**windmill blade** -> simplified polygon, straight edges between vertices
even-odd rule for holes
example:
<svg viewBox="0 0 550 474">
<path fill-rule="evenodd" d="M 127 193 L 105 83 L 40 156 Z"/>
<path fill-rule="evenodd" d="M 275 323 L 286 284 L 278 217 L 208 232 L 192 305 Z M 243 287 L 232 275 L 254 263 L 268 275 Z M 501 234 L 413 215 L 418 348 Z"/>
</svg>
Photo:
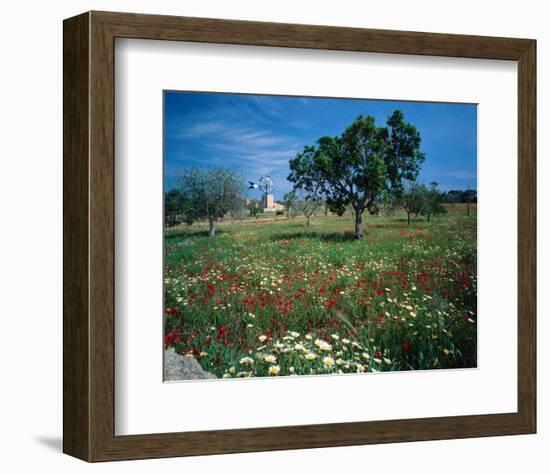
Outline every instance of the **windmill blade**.
<svg viewBox="0 0 550 474">
<path fill-rule="evenodd" d="M 253 182 L 249 181 L 248 180 L 249 184 L 249 189 L 256 189 L 260 186 L 259 185 Z"/>
<path fill-rule="evenodd" d="M 259 185 L 260 189 L 265 193 L 263 194 L 268 194 L 272 193 L 273 189 L 273 181 L 269 175 L 261 176 Z"/>
</svg>

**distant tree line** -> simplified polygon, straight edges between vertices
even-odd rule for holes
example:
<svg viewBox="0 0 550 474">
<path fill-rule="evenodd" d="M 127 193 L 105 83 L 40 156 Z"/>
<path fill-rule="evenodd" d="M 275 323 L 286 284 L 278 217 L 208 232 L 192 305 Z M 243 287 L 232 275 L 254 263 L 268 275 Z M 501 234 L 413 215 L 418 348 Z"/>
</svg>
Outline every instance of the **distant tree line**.
<svg viewBox="0 0 550 474">
<path fill-rule="evenodd" d="M 443 193 L 443 203 L 477 203 L 477 191 L 473 189 L 468 189 L 464 190 L 450 190 Z"/>
</svg>

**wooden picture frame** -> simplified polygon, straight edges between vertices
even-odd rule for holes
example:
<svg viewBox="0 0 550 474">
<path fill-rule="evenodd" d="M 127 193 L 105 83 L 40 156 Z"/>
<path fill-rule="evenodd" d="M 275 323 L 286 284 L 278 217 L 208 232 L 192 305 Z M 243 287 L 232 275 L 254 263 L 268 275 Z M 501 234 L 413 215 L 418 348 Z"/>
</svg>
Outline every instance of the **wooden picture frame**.
<svg viewBox="0 0 550 474">
<path fill-rule="evenodd" d="M 535 40 L 318 26 L 102 12 L 88 12 L 64 21 L 64 85 L 64 204 L 63 393 L 64 399 L 63 452 L 87 461 L 101 461 L 307 448 L 534 433 L 536 429 L 536 46 Z M 114 373 L 114 299 L 115 295 L 114 256 L 114 46 L 115 38 L 130 38 L 367 52 L 509 60 L 518 62 L 518 345 L 518 411 L 513 413 L 295 426 L 136 435 L 115 436 Z"/>
</svg>

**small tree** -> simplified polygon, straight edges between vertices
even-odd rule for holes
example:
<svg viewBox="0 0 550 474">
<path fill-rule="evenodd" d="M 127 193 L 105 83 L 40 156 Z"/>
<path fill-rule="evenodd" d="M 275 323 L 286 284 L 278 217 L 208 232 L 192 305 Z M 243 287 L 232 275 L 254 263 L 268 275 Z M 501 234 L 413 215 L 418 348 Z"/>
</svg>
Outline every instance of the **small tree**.
<svg viewBox="0 0 550 474">
<path fill-rule="evenodd" d="M 209 235 L 215 238 L 216 230 L 215 224 L 222 219 L 227 213 L 236 212 L 241 208 L 246 192 L 244 176 L 225 168 L 204 169 L 192 168 L 183 172 L 179 179 L 179 187 L 182 198 L 182 208 L 185 220 L 189 225 L 196 221 L 207 220 L 209 224 Z"/>
<path fill-rule="evenodd" d="M 283 195 L 283 205 L 284 203 L 286 213 L 288 218 L 292 217 L 292 213 L 294 212 L 297 199 L 296 193 L 293 191 L 291 191 Z"/>
<path fill-rule="evenodd" d="M 306 223 L 307 227 L 311 227 L 311 218 L 322 205 L 322 201 L 318 195 L 314 194 L 306 194 L 300 193 L 301 195 L 296 203 L 295 208 L 300 212 L 306 217 Z"/>
<path fill-rule="evenodd" d="M 381 214 L 386 216 L 393 217 L 398 210 L 402 207 L 402 199 L 397 199 L 393 197 L 388 194 L 382 198 L 380 204 L 379 209 Z"/>
<path fill-rule="evenodd" d="M 406 211 L 408 224 L 410 227 L 411 219 L 411 215 L 417 216 L 420 215 L 426 216 L 429 223 L 431 216 L 443 214 L 447 212 L 446 208 L 442 205 L 446 195 L 437 189 L 437 183 L 432 182 L 429 187 L 421 183 L 409 182 L 405 189 L 401 202 L 403 209 Z"/>
<path fill-rule="evenodd" d="M 414 182 L 409 182 L 405 187 L 401 201 L 402 206 L 407 214 L 407 222 L 410 227 L 411 221 L 411 215 L 415 215 L 415 217 L 422 213 L 425 205 L 426 187 L 422 184 Z"/>
<path fill-rule="evenodd" d="M 432 181 L 427 189 L 424 185 L 423 196 L 423 200 L 421 213 L 427 216 L 427 221 L 430 222 L 430 216 L 434 215 L 439 215 L 443 214 L 447 212 L 446 208 L 443 205 L 445 194 L 441 192 L 437 189 L 438 183 Z"/>
</svg>

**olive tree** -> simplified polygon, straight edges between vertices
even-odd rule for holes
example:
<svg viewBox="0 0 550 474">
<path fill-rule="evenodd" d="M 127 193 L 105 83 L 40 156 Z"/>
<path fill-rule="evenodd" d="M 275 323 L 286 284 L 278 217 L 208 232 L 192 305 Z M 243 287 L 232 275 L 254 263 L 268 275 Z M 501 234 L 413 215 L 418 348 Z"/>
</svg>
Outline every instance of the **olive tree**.
<svg viewBox="0 0 550 474">
<path fill-rule="evenodd" d="M 424 184 L 413 182 L 408 182 L 402 194 L 400 201 L 404 210 L 407 214 L 407 222 L 410 227 L 411 221 L 411 215 L 417 216 L 422 213 L 425 205 L 426 188 Z"/>
<path fill-rule="evenodd" d="M 421 183 L 413 182 L 408 182 L 404 190 L 403 195 L 400 201 L 403 208 L 407 214 L 408 225 L 410 226 L 411 222 L 411 215 L 417 216 L 419 215 L 426 216 L 428 223 L 431 217 L 448 212 L 443 205 L 445 194 L 441 192 L 437 189 L 438 184 L 434 182 L 430 183 L 429 187 Z"/>
<path fill-rule="evenodd" d="M 307 227 L 311 227 L 311 217 L 320 209 L 323 204 L 322 200 L 318 193 L 310 193 L 300 192 L 297 197 L 297 200 L 295 204 L 295 209 L 304 215 L 306 219 L 306 223 Z"/>
<path fill-rule="evenodd" d="M 424 204 L 423 205 L 422 214 L 426 216 L 429 223 L 430 217 L 444 214 L 448 211 L 443 205 L 445 194 L 441 192 L 437 189 L 438 183 L 432 182 L 429 186 L 425 188 Z"/>
<path fill-rule="evenodd" d="M 283 202 L 287 216 L 287 218 L 291 218 L 293 215 L 297 201 L 296 191 L 291 191 L 289 192 L 284 194 L 283 198 Z"/>
<path fill-rule="evenodd" d="M 191 224 L 196 221 L 207 221 L 209 225 L 209 237 L 216 237 L 216 223 L 222 219 L 227 213 L 237 212 L 242 208 L 246 194 L 246 188 L 244 176 L 226 168 L 219 168 L 206 169 L 192 168 L 184 171 L 180 176 L 178 182 L 181 194 L 182 212 L 187 223 Z"/>
</svg>

